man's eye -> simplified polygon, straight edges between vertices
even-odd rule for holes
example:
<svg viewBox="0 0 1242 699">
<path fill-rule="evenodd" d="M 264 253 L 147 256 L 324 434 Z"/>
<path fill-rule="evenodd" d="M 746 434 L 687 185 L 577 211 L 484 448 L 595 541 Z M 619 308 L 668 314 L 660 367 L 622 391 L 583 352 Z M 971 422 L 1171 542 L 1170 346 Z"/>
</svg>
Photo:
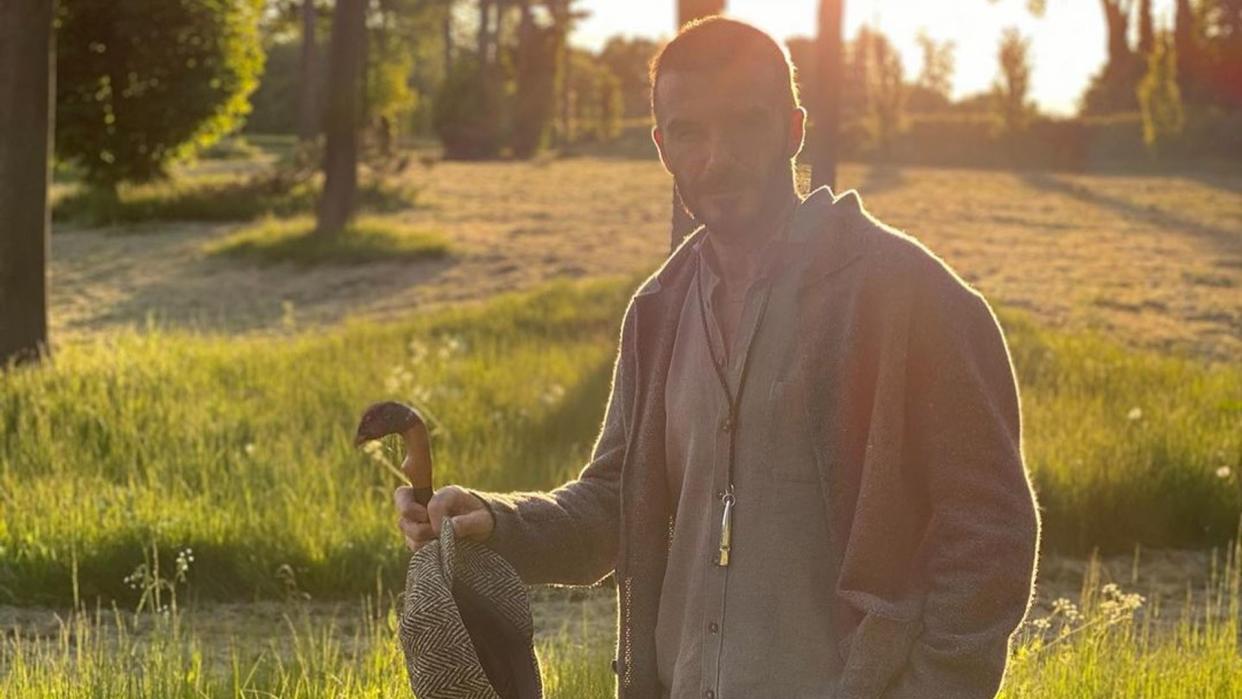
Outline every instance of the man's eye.
<svg viewBox="0 0 1242 699">
<path fill-rule="evenodd" d="M 692 125 L 682 125 L 673 127 L 672 135 L 679 140 L 687 140 L 698 137 L 702 131 L 699 127 Z"/>
</svg>

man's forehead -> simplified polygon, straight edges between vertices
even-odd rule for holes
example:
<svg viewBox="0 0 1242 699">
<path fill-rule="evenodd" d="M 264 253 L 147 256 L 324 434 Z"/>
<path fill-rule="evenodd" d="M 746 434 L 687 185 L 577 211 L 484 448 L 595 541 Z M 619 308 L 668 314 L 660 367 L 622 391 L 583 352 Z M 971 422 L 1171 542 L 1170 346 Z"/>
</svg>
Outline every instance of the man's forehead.
<svg viewBox="0 0 1242 699">
<path fill-rule="evenodd" d="M 742 111 L 754 108 L 774 108 L 783 91 L 782 77 L 770 67 L 754 61 L 738 61 L 718 69 L 672 69 L 660 75 L 655 94 L 662 123 L 674 116 L 729 111 Z"/>
</svg>

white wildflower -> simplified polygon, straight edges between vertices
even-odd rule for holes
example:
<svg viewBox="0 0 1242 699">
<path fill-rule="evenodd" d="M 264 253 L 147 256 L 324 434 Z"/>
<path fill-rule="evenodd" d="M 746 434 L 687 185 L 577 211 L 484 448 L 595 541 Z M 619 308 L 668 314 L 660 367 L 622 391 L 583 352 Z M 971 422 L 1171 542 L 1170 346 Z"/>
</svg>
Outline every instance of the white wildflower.
<svg viewBox="0 0 1242 699">
<path fill-rule="evenodd" d="M 1221 466 L 1215 470 L 1215 475 L 1220 479 L 1225 479 L 1229 478 L 1232 472 L 1229 466 Z"/>
<path fill-rule="evenodd" d="M 541 397 L 543 403 L 550 406 L 559 403 L 565 394 L 565 389 L 560 383 L 553 383 Z"/>
<path fill-rule="evenodd" d="M 1141 419 L 1143 415 L 1141 408 L 1136 406 L 1134 407 L 1128 412 L 1127 417 L 1130 421 L 1137 421 Z"/>
</svg>

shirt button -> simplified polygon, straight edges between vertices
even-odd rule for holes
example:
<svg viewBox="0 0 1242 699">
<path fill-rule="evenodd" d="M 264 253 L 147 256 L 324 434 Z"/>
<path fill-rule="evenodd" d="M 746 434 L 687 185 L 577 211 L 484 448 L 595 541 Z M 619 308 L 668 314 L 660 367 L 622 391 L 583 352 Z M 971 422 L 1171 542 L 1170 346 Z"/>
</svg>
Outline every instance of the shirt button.
<svg viewBox="0 0 1242 699">
<path fill-rule="evenodd" d="M 719 625 L 715 622 L 709 622 L 709 631 L 714 634 L 719 631 Z"/>
<path fill-rule="evenodd" d="M 721 420 L 720 425 L 721 430 L 727 433 L 733 430 L 735 425 L 734 420 L 730 417 L 726 417 Z"/>
<path fill-rule="evenodd" d="M 709 689 L 704 692 L 704 696 L 708 699 L 714 699 L 715 695 L 714 691 L 710 689 Z"/>
</svg>

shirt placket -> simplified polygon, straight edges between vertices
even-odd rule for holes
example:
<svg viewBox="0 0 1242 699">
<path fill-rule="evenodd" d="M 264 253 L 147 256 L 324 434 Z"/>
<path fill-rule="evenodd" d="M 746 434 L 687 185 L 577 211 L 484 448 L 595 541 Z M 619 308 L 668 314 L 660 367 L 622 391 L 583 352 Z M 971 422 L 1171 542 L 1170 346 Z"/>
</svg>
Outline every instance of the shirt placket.
<svg viewBox="0 0 1242 699">
<path fill-rule="evenodd" d="M 703 641 L 701 696 L 707 699 L 715 699 L 719 696 L 720 664 L 726 632 L 726 595 L 730 566 L 720 566 L 716 564 L 719 551 L 716 545 L 720 540 L 722 507 L 720 503 L 729 485 L 729 460 L 736 451 L 736 441 L 740 424 L 724 386 L 718 385 L 715 404 L 719 427 L 715 433 L 715 455 L 713 470 L 713 491 L 715 495 L 715 515 L 709 549 L 704 553 L 709 559 L 701 632 Z M 708 335 L 705 339 L 714 348 L 712 362 L 718 357 L 729 357 L 720 374 L 726 377 L 732 395 L 739 396 L 744 387 L 746 358 L 753 344 L 759 321 L 760 292 L 765 291 L 766 278 L 747 290 L 742 319 L 736 331 L 735 339 L 741 339 L 736 353 L 727 353 L 711 301 L 718 279 L 709 273 L 707 288 L 696 283 L 696 292 L 702 297 Z M 745 494 L 737 491 L 735 486 L 736 507 L 746 505 Z"/>
</svg>

